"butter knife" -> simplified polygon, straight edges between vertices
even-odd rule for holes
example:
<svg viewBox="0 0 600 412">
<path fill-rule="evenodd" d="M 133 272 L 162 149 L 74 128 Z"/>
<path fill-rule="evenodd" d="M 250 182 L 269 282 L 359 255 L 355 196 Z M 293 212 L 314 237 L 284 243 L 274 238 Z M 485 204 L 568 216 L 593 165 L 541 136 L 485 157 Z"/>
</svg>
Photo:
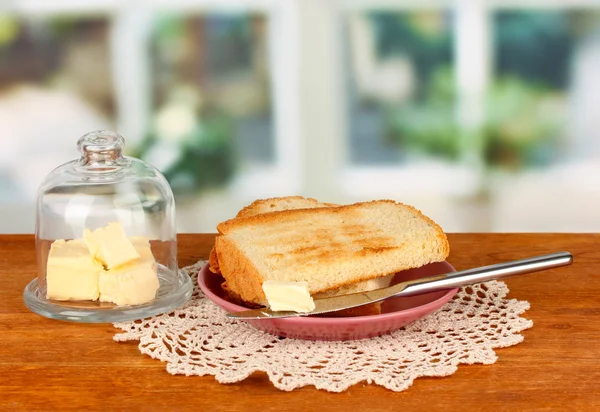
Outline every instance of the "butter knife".
<svg viewBox="0 0 600 412">
<path fill-rule="evenodd" d="M 262 308 L 226 314 L 228 317 L 238 319 L 271 319 L 307 316 L 327 313 L 360 306 L 384 300 L 392 297 L 409 296 L 474 284 L 504 278 L 510 276 L 523 274 L 550 269 L 571 264 L 573 260 L 572 254 L 568 252 L 558 252 L 550 254 L 538 256 L 470 269 L 406 281 L 386 288 L 327 298 L 315 299 L 315 309 L 309 312 L 273 311 L 267 308 Z"/>
</svg>

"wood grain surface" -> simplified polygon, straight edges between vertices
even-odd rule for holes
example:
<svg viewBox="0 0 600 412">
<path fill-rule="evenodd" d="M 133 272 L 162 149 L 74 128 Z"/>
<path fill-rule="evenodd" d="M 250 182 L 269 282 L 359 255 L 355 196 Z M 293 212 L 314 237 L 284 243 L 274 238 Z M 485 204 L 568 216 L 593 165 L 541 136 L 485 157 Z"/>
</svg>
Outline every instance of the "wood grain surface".
<svg viewBox="0 0 600 412">
<path fill-rule="evenodd" d="M 517 346 L 497 350 L 498 360 L 494 365 L 461 365 L 455 374 L 444 378 L 419 378 L 407 391 L 396 393 L 375 385 L 359 384 L 340 394 L 329 393 L 309 387 L 285 393 L 274 388 L 264 374 L 257 373 L 241 383 L 221 385 L 210 376 L 198 377 L 172 376 L 165 371 L 165 365 L 140 354 L 135 343 L 115 343 L 111 337 L 118 331 L 109 324 L 86 325 L 48 320 L 29 311 L 23 304 L 22 293 L 27 283 L 36 276 L 34 242 L 31 235 L 0 235 L 0 411 L 89 411 L 286 411 L 291 410 L 314 411 L 520 411 L 599 411 L 600 404 L 600 236 L 591 234 L 450 234 L 451 254 L 449 260 L 458 270 L 567 249 L 575 255 L 573 266 L 511 278 L 507 281 L 512 297 L 529 301 L 532 307 L 524 316 L 534 321 L 533 328 L 522 332 L 526 340 Z M 180 235 L 179 240 L 180 265 L 185 266 L 207 257 L 215 235 Z"/>
</svg>

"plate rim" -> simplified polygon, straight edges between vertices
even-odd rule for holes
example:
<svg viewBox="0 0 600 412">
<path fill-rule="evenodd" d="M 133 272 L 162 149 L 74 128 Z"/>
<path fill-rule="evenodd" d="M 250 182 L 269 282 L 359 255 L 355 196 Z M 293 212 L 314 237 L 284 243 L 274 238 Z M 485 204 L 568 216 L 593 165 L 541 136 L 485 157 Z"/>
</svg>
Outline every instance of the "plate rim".
<svg viewBox="0 0 600 412">
<path fill-rule="evenodd" d="M 342 324 L 349 324 L 358 322 L 381 321 L 398 317 L 400 314 L 405 315 L 409 315 L 416 311 L 420 311 L 431 306 L 442 306 L 453 298 L 458 293 L 459 287 L 450 289 L 438 298 L 422 305 L 416 306 L 406 309 L 373 315 L 340 317 L 316 316 L 305 316 L 282 318 L 275 318 L 253 319 L 259 322 L 265 320 L 290 323 L 318 323 L 329 324 L 333 321 Z M 250 309 L 222 298 L 213 293 L 206 283 L 205 278 L 206 273 L 212 276 L 221 276 L 210 271 L 208 262 L 198 271 L 198 283 L 200 288 L 206 297 L 224 310 L 229 313 L 236 313 L 222 307 L 217 301 L 223 301 L 238 308 L 238 312 Z M 447 260 L 442 262 L 433 262 L 447 265 L 449 269 L 449 273 L 457 271 Z M 432 313 L 434 309 L 426 311 L 425 315 L 419 317 L 419 319 Z"/>
</svg>

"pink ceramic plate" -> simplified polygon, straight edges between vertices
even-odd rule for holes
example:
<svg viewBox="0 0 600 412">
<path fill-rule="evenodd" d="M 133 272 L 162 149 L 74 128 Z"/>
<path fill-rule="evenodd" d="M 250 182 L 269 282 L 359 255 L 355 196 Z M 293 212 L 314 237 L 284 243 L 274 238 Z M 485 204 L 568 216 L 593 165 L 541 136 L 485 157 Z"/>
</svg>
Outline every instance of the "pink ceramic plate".
<svg viewBox="0 0 600 412">
<path fill-rule="evenodd" d="M 351 340 L 368 338 L 385 334 L 398 329 L 439 309 L 457 293 L 456 289 L 446 290 L 408 297 L 389 298 L 382 303 L 382 313 L 378 315 L 354 317 L 329 317 L 317 316 L 274 319 L 246 320 L 250 324 L 259 329 L 278 336 L 311 340 Z M 200 271 L 198 278 L 199 286 L 207 297 L 223 309 L 229 312 L 237 312 L 249 309 L 229 300 L 228 296 L 221 287 L 222 277 L 209 271 L 207 263 Z M 404 271 L 394 275 L 393 284 L 406 280 L 419 278 L 456 271 L 448 262 L 440 262 L 427 265 L 420 268 Z"/>
</svg>

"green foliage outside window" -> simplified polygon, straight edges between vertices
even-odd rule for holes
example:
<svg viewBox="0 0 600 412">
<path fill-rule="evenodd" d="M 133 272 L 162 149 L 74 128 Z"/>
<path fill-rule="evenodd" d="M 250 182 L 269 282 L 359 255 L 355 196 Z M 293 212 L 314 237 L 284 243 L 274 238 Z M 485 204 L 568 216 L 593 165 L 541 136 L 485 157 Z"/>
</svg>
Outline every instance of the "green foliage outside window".
<svg viewBox="0 0 600 412">
<path fill-rule="evenodd" d="M 549 88 L 522 80 L 515 76 L 506 76 L 495 79 L 488 89 L 485 120 L 481 127 L 480 136 L 484 159 L 490 167 L 514 167 L 543 165 L 553 160 L 557 148 L 560 143 L 560 133 L 564 124 L 565 102 L 564 95 Z M 426 154 L 443 157 L 452 160 L 458 160 L 461 153 L 461 140 L 462 131 L 454 113 L 456 97 L 451 85 L 453 81 L 453 72 L 447 67 L 438 70 L 430 84 L 430 89 L 423 101 L 407 104 L 400 107 L 388 108 L 388 137 L 406 150 L 418 154 Z"/>
<path fill-rule="evenodd" d="M 236 162 L 236 153 L 232 138 L 235 126 L 233 120 L 223 112 L 215 109 L 210 109 L 198 113 L 194 112 L 190 113 L 189 119 L 194 121 L 189 123 L 189 128 L 176 135 L 161 132 L 161 127 L 155 125 L 132 155 L 155 164 L 161 162 L 152 162 L 158 156 L 168 156 L 170 160 L 165 164 L 159 167 L 171 186 L 175 194 L 193 194 L 207 189 L 220 187 L 228 182 L 234 174 Z M 185 114 L 177 115 L 176 110 L 187 110 L 175 105 L 172 109 L 166 108 L 162 111 L 173 110 L 173 121 L 183 123 Z M 167 149 L 165 154 L 163 147 Z"/>
<path fill-rule="evenodd" d="M 480 140 L 476 143 L 488 167 L 516 168 L 547 165 L 559 156 L 567 113 L 566 89 L 569 81 L 569 64 L 579 36 L 598 24 L 588 13 L 561 11 L 507 11 L 495 13 L 492 20 L 494 49 L 494 72 L 486 94 L 485 120 L 477 133 Z M 417 92 L 413 99 L 394 106 L 385 107 L 387 139 L 396 143 L 403 152 L 437 156 L 452 160 L 460 158 L 464 133 L 456 119 L 456 94 L 450 53 L 452 40 L 445 15 L 441 13 L 426 15 L 415 13 L 399 15 L 375 14 L 371 16 L 374 25 L 380 58 L 399 53 L 410 57 L 418 77 Z"/>
</svg>

